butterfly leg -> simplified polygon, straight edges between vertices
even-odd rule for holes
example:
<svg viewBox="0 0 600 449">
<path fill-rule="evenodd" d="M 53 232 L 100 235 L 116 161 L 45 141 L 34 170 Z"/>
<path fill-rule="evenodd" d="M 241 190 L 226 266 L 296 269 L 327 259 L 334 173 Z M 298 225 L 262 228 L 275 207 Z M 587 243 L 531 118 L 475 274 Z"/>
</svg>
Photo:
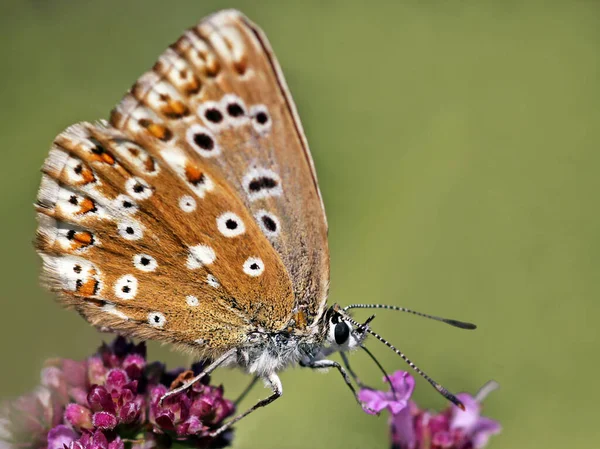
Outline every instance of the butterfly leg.
<svg viewBox="0 0 600 449">
<path fill-rule="evenodd" d="M 228 429 L 237 422 L 259 408 L 264 407 L 268 405 L 277 399 L 282 395 L 282 385 L 279 377 L 274 372 L 264 379 L 272 389 L 273 393 L 268 397 L 258 402 L 252 407 L 229 421 L 218 429 L 210 434 L 211 437 L 215 437 Z"/>
<path fill-rule="evenodd" d="M 163 395 L 160 399 L 160 405 L 162 406 L 163 402 L 168 398 L 178 394 L 188 389 L 194 384 L 199 381 L 205 376 L 209 374 L 213 371 L 218 367 L 223 364 L 236 354 L 236 349 L 232 349 L 221 356 L 214 361 L 205 369 L 202 372 L 179 387 L 169 391 Z"/>
</svg>

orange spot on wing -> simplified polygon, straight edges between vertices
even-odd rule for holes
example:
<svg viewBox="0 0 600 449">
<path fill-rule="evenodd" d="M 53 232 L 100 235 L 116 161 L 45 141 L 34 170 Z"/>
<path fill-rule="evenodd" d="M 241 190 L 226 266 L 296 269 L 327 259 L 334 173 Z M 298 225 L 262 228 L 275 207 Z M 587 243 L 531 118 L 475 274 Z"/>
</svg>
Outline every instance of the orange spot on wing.
<svg viewBox="0 0 600 449">
<path fill-rule="evenodd" d="M 80 209 L 79 214 L 85 214 L 89 212 L 94 211 L 96 210 L 96 206 L 94 202 L 88 198 L 84 198 L 80 203 Z"/>
<path fill-rule="evenodd" d="M 83 166 L 80 173 L 83 179 L 83 183 L 84 185 L 92 183 L 96 181 L 96 178 L 93 172 L 89 167 L 85 166 Z"/>
<path fill-rule="evenodd" d="M 192 164 L 187 163 L 185 167 L 185 174 L 187 179 L 191 184 L 196 185 L 204 181 L 204 175 L 202 171 L 196 166 Z"/>
<path fill-rule="evenodd" d="M 176 100 L 166 99 L 167 104 L 161 108 L 162 113 L 168 117 L 173 118 L 180 118 L 189 114 L 189 110 L 186 105 L 179 101 Z"/>
<path fill-rule="evenodd" d="M 85 296 L 92 296 L 96 293 L 99 282 L 99 281 L 96 280 L 92 278 L 87 281 L 78 285 L 76 289 L 77 293 L 78 293 Z"/>
</svg>

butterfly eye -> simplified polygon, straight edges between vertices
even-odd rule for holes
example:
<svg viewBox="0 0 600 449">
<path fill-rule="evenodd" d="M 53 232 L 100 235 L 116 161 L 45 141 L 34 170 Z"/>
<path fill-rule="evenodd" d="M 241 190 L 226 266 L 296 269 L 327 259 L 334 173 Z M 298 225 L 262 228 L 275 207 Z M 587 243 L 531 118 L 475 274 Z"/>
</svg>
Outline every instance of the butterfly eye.
<svg viewBox="0 0 600 449">
<path fill-rule="evenodd" d="M 350 329 L 348 325 L 344 321 L 340 321 L 335 325 L 334 332 L 334 336 L 335 340 L 338 345 L 342 345 L 348 341 L 350 334 Z"/>
</svg>

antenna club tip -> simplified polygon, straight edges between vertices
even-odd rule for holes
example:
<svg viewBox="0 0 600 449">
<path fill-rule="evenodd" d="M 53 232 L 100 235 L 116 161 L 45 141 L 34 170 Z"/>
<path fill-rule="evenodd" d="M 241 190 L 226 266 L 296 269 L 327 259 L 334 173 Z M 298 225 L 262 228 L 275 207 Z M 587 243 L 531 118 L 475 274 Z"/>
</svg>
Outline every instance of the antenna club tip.
<svg viewBox="0 0 600 449">
<path fill-rule="evenodd" d="M 462 402 L 458 401 L 458 403 L 456 404 L 462 411 L 466 411 L 466 408 Z"/>
</svg>

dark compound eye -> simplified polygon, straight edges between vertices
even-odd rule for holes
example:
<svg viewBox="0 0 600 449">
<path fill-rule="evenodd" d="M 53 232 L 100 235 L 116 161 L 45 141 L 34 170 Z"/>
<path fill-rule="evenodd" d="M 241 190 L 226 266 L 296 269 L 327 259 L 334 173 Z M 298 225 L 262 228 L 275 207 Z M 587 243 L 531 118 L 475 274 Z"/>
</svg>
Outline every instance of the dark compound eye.
<svg viewBox="0 0 600 449">
<path fill-rule="evenodd" d="M 343 321 L 341 321 L 335 324 L 334 333 L 335 340 L 338 345 L 342 345 L 342 344 L 346 343 L 350 335 L 350 329 L 348 325 Z"/>
<path fill-rule="evenodd" d="M 244 111 L 241 106 L 237 103 L 230 103 L 227 107 L 227 111 L 230 116 L 235 117 L 239 117 L 243 115 L 244 115 Z"/>
<path fill-rule="evenodd" d="M 219 123 L 223 120 L 223 116 L 221 112 L 218 109 L 214 108 L 210 108 L 205 111 L 205 118 L 209 121 L 213 123 Z"/>
<path fill-rule="evenodd" d="M 208 135 L 204 133 L 198 133 L 194 135 L 194 141 L 197 146 L 204 150 L 210 151 L 213 150 L 214 146 L 214 142 L 212 138 Z"/>
</svg>

